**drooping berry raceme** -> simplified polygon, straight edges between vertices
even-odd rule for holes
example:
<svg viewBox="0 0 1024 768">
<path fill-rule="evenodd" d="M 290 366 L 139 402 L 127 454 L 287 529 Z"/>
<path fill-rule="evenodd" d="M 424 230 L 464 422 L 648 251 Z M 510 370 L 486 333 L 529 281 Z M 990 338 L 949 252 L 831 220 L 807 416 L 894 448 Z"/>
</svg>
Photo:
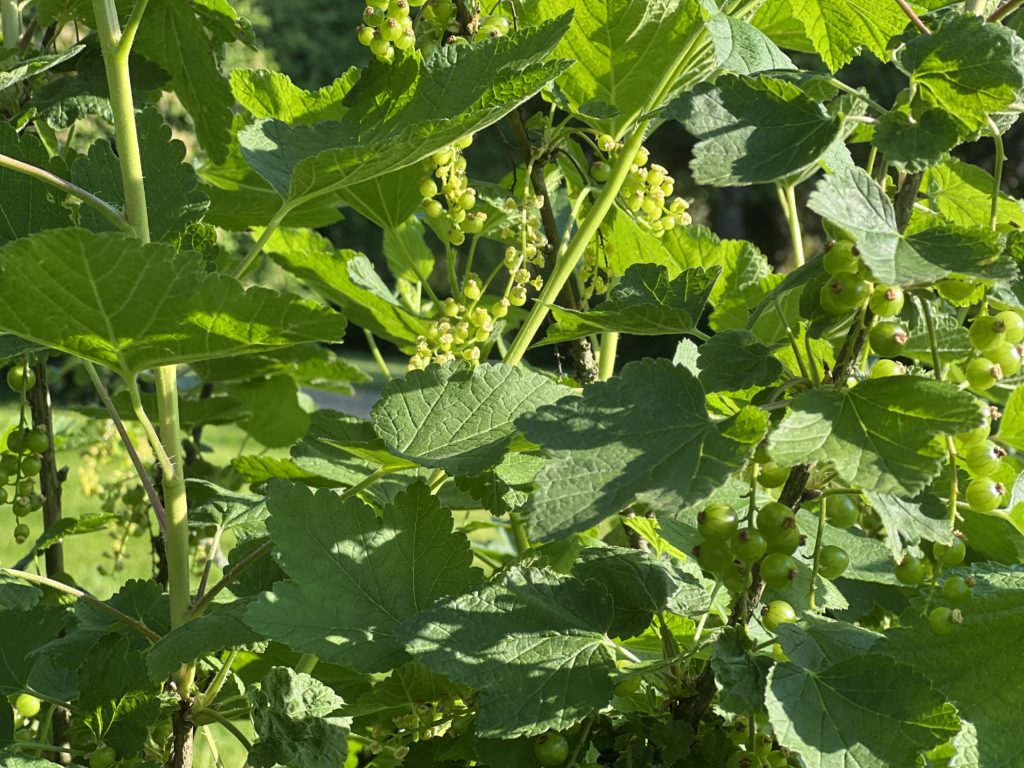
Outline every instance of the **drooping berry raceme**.
<svg viewBox="0 0 1024 768">
<path fill-rule="evenodd" d="M 423 206 L 427 216 L 433 219 L 446 218 L 448 226 L 447 241 L 457 247 L 465 242 L 467 234 L 478 234 L 483 230 L 487 217 L 484 212 L 473 211 L 477 203 L 476 190 L 471 187 L 466 173 L 467 163 L 462 152 L 472 144 L 473 137 L 468 135 L 450 145 L 437 151 L 424 162 L 425 176 L 421 180 L 419 190 L 423 197 Z"/>
<path fill-rule="evenodd" d="M 410 50 L 415 47 L 416 37 L 410 12 L 410 6 L 422 5 L 426 0 L 371 0 L 363 12 L 363 23 L 357 28 L 357 38 L 361 44 L 369 48 L 379 62 L 389 63 L 395 60 L 396 50 Z"/>
</svg>

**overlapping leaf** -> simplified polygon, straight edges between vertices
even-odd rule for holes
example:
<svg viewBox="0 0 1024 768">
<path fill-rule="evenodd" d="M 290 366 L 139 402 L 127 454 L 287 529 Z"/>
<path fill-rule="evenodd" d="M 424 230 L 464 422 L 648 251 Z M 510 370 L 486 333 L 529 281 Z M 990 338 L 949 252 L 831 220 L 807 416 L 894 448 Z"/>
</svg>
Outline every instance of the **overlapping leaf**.
<svg viewBox="0 0 1024 768">
<path fill-rule="evenodd" d="M 444 46 L 420 65 L 412 58 L 394 67 L 373 62 L 348 97 L 349 112 L 340 121 L 293 127 L 279 121 L 263 120 L 241 132 L 240 139 L 247 161 L 287 200 L 330 193 L 408 166 L 466 134 L 474 133 L 498 120 L 566 69 L 568 61 L 544 61 L 568 27 L 568 18 L 563 17 L 505 38 L 489 39 L 471 46 Z"/>
<path fill-rule="evenodd" d="M 1024 631 L 1024 573 L 1019 566 L 1004 568 L 981 565 L 972 570 L 978 584 L 973 588 L 971 600 L 963 610 L 964 620 L 951 634 L 942 636 L 917 628 L 894 630 L 873 649 L 912 667 L 915 673 L 924 676 L 956 705 L 962 719 L 972 726 L 977 735 L 977 762 L 970 765 L 987 766 L 1017 765 L 1024 757 L 1024 748 L 1018 734 L 1019 721 L 1017 703 L 1024 692 L 1024 668 L 1019 655 L 1012 651 Z"/>
<path fill-rule="evenodd" d="M 905 30 L 909 20 L 896 3 L 885 0 L 792 0 L 786 3 L 793 16 L 803 27 L 806 36 L 830 70 L 834 72 L 853 59 L 863 47 L 884 61 L 890 38 Z"/>
<path fill-rule="evenodd" d="M 84 230 L 64 229 L 34 235 L 0 248 L 0 328 L 49 347 L 101 363 L 128 377 L 146 368 L 276 348 L 314 340 L 340 340 L 345 327 L 345 318 L 320 306 L 260 288 L 243 289 L 236 280 L 207 271 L 201 256 L 158 244 L 142 245 L 139 241 L 114 233 L 94 234 Z"/>
<path fill-rule="evenodd" d="M 157 108 L 149 107 L 138 116 L 138 133 L 152 240 L 171 240 L 182 232 L 189 224 L 202 218 L 209 204 L 208 198 L 198 188 L 198 179 L 192 166 L 183 162 L 185 155 L 185 144 L 171 138 L 171 132 Z M 71 180 L 120 209 L 126 204 L 119 160 L 108 141 L 96 141 L 90 148 L 88 155 L 79 157 L 71 164 Z M 114 225 L 91 208 L 83 205 L 79 214 L 81 226 L 94 231 L 115 231 Z"/>
<path fill-rule="evenodd" d="M 982 422 L 974 397 L 949 384 L 916 377 L 895 377 L 865 381 L 846 391 L 819 389 L 802 393 L 792 400 L 792 408 L 770 435 L 769 450 L 771 457 L 785 467 L 813 461 L 830 462 L 841 481 L 855 488 L 913 496 L 925 488 L 941 469 L 940 453 L 931 445 L 936 435 L 952 435 L 974 428 Z"/>
<path fill-rule="evenodd" d="M 63 206 L 64 195 L 25 174 L 6 168 L 0 168 L 0 187 L 3 191 L 3 207 L 0 216 L 0 244 L 43 230 L 68 226 L 71 222 L 69 211 Z M 58 158 L 50 158 L 42 144 L 34 135 L 19 136 L 13 127 L 4 121 L 0 123 L 0 153 L 11 158 L 59 175 L 66 175 L 65 164 Z"/>
<path fill-rule="evenodd" d="M 809 200 L 809 207 L 850 234 L 856 242 L 862 259 L 877 280 L 889 284 L 930 283 L 948 276 L 950 272 L 988 280 L 1007 279 L 1016 277 L 1016 267 L 1000 258 L 1001 246 L 997 237 L 986 228 L 976 226 L 968 227 L 939 226 L 903 236 L 897 230 L 894 208 L 885 193 L 862 169 L 835 172 L 821 181 Z"/>
<path fill-rule="evenodd" d="M 201 616 L 171 631 L 150 648 L 146 658 L 146 664 L 151 680 L 162 680 L 182 665 L 208 654 L 255 643 L 263 639 L 243 622 L 242 617 L 247 603 L 237 601 L 223 606 L 217 606 Z"/>
<path fill-rule="evenodd" d="M 357 499 L 340 500 L 332 491 L 313 492 L 295 484 L 272 482 L 267 502 L 271 513 L 267 525 L 281 565 L 291 580 L 279 583 L 245 614 L 250 627 L 299 651 L 315 654 L 324 660 L 368 672 L 388 670 L 407 659 L 401 643 L 393 636 L 397 626 L 425 609 L 438 598 L 470 588 L 481 576 L 471 565 L 472 555 L 465 535 L 452 532 L 452 517 L 422 483 L 411 486 L 386 507 L 379 521 L 372 508 Z"/>
<path fill-rule="evenodd" d="M 445 600 L 398 628 L 409 652 L 431 669 L 480 692 L 480 713 L 476 721 L 476 735 L 487 738 L 509 738 L 568 728 L 608 702 L 612 695 L 615 651 L 607 633 L 613 621 L 614 605 L 608 593 L 596 582 L 585 582 L 548 571 L 525 569 L 517 566 L 506 571 L 495 581 L 469 594 Z"/>
<path fill-rule="evenodd" d="M 717 63 L 720 70 L 746 75 L 774 69 L 795 69 L 795 65 L 764 32 L 743 20 L 719 13 L 712 16 L 707 22 L 707 28 L 715 45 Z"/>
<path fill-rule="evenodd" d="M 677 277 L 670 280 L 668 268 L 655 264 L 634 264 L 628 268 L 621 281 L 609 292 L 606 300 L 593 309 L 586 312 L 553 306 L 551 311 L 556 323 L 548 329 L 544 343 L 557 343 L 596 333 L 611 331 L 639 335 L 680 334 L 694 329 L 722 270 L 720 266 L 713 266 L 706 271 L 700 267 L 685 270 Z"/>
<path fill-rule="evenodd" d="M 714 84 L 703 83 L 668 106 L 668 112 L 699 140 L 691 164 L 695 182 L 717 186 L 729 186 L 766 183 L 803 173 L 814 166 L 839 135 L 842 123 L 794 84 L 764 76 L 747 77 L 726 74 L 717 79 Z"/>
<path fill-rule="evenodd" d="M 517 441 L 516 419 L 564 396 L 567 390 L 546 377 L 518 367 L 502 365 L 482 365 L 474 368 L 456 363 L 412 372 L 403 379 L 395 379 L 386 386 L 372 412 L 375 430 L 393 453 L 423 466 L 443 469 L 450 474 L 473 475 L 498 464 Z"/>
<path fill-rule="evenodd" d="M 604 0 L 583 4 L 567 0 L 541 0 L 525 7 L 531 19 L 551 19 L 570 11 L 574 13 L 572 25 L 555 50 L 555 55 L 576 61 L 575 65 L 557 79 L 556 85 L 572 111 L 585 117 L 593 114 L 609 113 L 608 117 L 594 121 L 615 134 L 628 126 L 644 111 L 659 105 L 648 103 L 666 83 L 676 62 L 670 53 L 702 31 L 702 10 L 699 4 L 685 0 Z"/>
<path fill-rule="evenodd" d="M 553 538 L 586 528 L 640 500 L 658 511 L 688 506 L 708 497 L 730 474 L 741 467 L 767 423 L 757 425 L 741 440 L 727 436 L 729 424 L 712 422 L 706 409 L 704 393 L 694 374 L 665 360 L 645 360 L 625 366 L 620 375 L 609 381 L 587 387 L 582 398 L 571 397 L 519 419 L 517 423 L 528 439 L 541 445 L 552 459 L 535 478 L 537 489 L 531 503 L 530 528 L 540 538 Z"/>
</svg>

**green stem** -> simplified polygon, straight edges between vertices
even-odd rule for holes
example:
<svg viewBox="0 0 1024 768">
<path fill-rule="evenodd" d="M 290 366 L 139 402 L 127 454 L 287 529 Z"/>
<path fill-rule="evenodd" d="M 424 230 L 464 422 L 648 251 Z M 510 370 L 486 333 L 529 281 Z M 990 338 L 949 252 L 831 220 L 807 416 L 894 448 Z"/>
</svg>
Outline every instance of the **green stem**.
<svg viewBox="0 0 1024 768">
<path fill-rule="evenodd" d="M 965 0 L 965 5 L 964 10 L 966 14 L 984 15 L 986 4 L 987 6 L 987 0 Z"/>
<path fill-rule="evenodd" d="M 82 750 L 68 747 L 36 742 L 21 742 L 15 741 L 5 748 L 17 751 L 37 751 L 87 756 L 89 752 Z"/>
<path fill-rule="evenodd" d="M 828 78 L 827 82 L 834 87 L 859 99 L 870 106 L 872 109 L 881 114 L 886 114 L 889 110 L 885 109 L 882 105 L 872 99 L 864 93 L 857 89 L 850 86 L 835 78 Z"/>
<path fill-rule="evenodd" d="M 995 122 L 990 117 L 988 121 L 992 131 L 995 150 L 995 157 L 993 175 L 993 186 L 990 209 L 990 226 L 993 231 L 997 229 L 998 215 L 998 206 L 1000 198 L 1000 191 L 1003 172 L 1006 157 L 1003 139 Z"/>
<path fill-rule="evenodd" d="M 0 0 L 0 24 L 2 24 L 3 38 L 4 47 L 11 49 L 17 48 L 19 42 L 20 32 L 20 15 L 17 0 Z"/>
<path fill-rule="evenodd" d="M 521 361 L 548 314 L 549 309 L 571 276 L 587 247 L 596 235 L 629 174 L 635 156 L 642 144 L 649 121 L 645 120 L 637 126 L 627 140 L 607 182 L 584 221 L 564 252 L 559 255 L 551 274 L 509 349 L 504 362 L 514 365 Z"/>
<path fill-rule="evenodd" d="M 599 366 L 599 376 L 600 380 L 605 381 L 609 380 L 614 374 L 616 356 L 619 338 L 619 333 L 615 332 L 607 332 L 602 335 L 600 351 Z"/>
<path fill-rule="evenodd" d="M 957 516 L 957 502 L 959 490 L 957 471 L 957 453 L 955 443 L 951 436 L 946 436 L 946 445 L 950 474 L 950 492 L 948 502 L 948 518 L 951 526 L 955 527 Z M 941 381 L 944 377 L 938 347 L 937 335 L 930 305 L 924 300 L 915 297 L 919 308 L 924 316 L 930 344 L 933 361 L 933 373 L 936 380 Z"/>
<path fill-rule="evenodd" d="M 791 184 L 780 188 L 780 194 L 787 220 L 793 253 L 794 265 L 797 269 L 805 264 L 805 256 L 795 191 L 795 186 Z"/>
<path fill-rule="evenodd" d="M 114 0 L 93 0 L 96 29 L 102 47 L 125 199 L 125 217 L 143 243 L 150 242 L 149 219 L 131 81 L 130 56 L 134 35 L 146 5 L 146 0 L 139 0 L 130 16 L 126 35 L 121 29 Z M 162 452 L 164 506 L 167 517 L 166 549 L 171 628 L 176 628 L 188 620 L 191 595 L 189 580 L 189 546 L 186 489 L 179 456 L 181 441 L 178 413 L 178 392 L 175 366 L 168 366 L 156 370 L 158 414 Z M 194 680 L 195 665 L 184 665 L 177 678 L 179 695 L 188 696 Z"/>
<path fill-rule="evenodd" d="M 513 540 L 518 555 L 521 555 L 529 549 L 531 545 L 527 534 L 525 522 L 521 515 L 516 512 L 510 512 L 511 529 L 513 536 Z"/>
<path fill-rule="evenodd" d="M 790 345 L 803 378 L 814 384 L 814 380 L 811 376 L 808 368 L 804 360 L 798 344 L 797 339 L 782 310 L 776 297 L 773 301 L 773 305 L 779 317 L 781 323 L 786 333 Z"/>
<path fill-rule="evenodd" d="M 90 192 L 58 176 L 36 166 L 17 160 L 6 155 L 0 154 L 0 168 L 5 168 L 26 175 L 56 188 L 80 200 L 94 209 L 119 229 L 128 233 L 134 233 L 134 230 L 121 212 L 111 205 Z"/>
<path fill-rule="evenodd" d="M 141 395 L 138 385 L 137 378 L 133 376 L 128 381 L 128 389 L 134 413 L 145 431 L 161 469 L 165 476 L 174 473 L 171 459 L 164 449 L 157 431 L 145 410 L 141 400 Z"/>
<path fill-rule="evenodd" d="M 826 500 L 823 496 L 819 501 L 819 511 L 816 537 L 813 554 L 812 570 L 808 598 L 809 609 L 813 611 L 816 610 L 815 596 L 816 592 L 819 567 L 820 552 L 822 547 L 826 518 Z"/>
<path fill-rule="evenodd" d="M 377 345 L 374 336 L 370 330 L 364 328 L 364 333 L 372 355 L 378 367 L 381 371 L 386 381 L 392 381 L 392 376 L 390 370 Z"/>
<path fill-rule="evenodd" d="M 208 716 L 229 731 L 240 743 L 248 751 L 252 751 L 252 744 L 234 723 L 222 715 L 218 711 L 211 709 L 203 709 L 201 714 Z"/>
<path fill-rule="evenodd" d="M 303 654 L 295 665 L 294 668 L 295 672 L 308 675 L 312 673 L 319 661 L 317 656 L 310 654 Z"/>
<path fill-rule="evenodd" d="M 581 728 L 575 747 L 566 764 L 566 768 L 574 768 L 577 764 L 579 758 L 587 741 L 590 732 L 597 716 L 597 712 L 592 712 L 586 719 Z"/>
<path fill-rule="evenodd" d="M 237 650 L 232 650 L 222 664 L 214 679 L 200 698 L 200 706 L 207 708 L 211 706 L 221 690 L 238 652 Z"/>
<path fill-rule="evenodd" d="M 240 279 L 259 255 L 271 237 L 281 225 L 286 217 L 294 207 L 295 203 L 283 202 L 253 245 L 232 272 L 232 278 Z"/>
<path fill-rule="evenodd" d="M 8 576 L 44 586 L 63 592 L 104 611 L 141 633 L 154 643 L 162 639 L 160 635 L 141 622 L 122 612 L 105 602 L 84 591 L 50 578 L 29 572 L 12 569 L 4 568 L 0 572 Z"/>
</svg>

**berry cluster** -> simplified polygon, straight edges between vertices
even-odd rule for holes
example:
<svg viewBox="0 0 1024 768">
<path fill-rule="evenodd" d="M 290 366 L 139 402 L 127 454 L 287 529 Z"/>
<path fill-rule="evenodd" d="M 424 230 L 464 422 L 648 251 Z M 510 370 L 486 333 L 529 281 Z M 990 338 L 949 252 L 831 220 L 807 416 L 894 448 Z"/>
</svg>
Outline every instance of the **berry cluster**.
<svg viewBox="0 0 1024 768">
<path fill-rule="evenodd" d="M 42 468 L 42 454 L 49 447 L 50 439 L 43 427 L 28 428 L 25 417 L 26 393 L 35 383 L 35 374 L 30 366 L 19 364 L 9 368 L 7 375 L 8 387 L 22 398 L 18 426 L 8 434 L 6 449 L 0 452 L 0 504 L 11 503 L 13 513 L 19 520 L 14 530 L 15 541 L 19 544 L 24 543 L 32 533 L 23 518 L 42 507 L 44 499 L 37 489 L 36 482 Z"/>
<path fill-rule="evenodd" d="M 464 284 L 463 293 L 470 302 L 468 306 L 450 298 L 446 299 L 442 306 L 444 317 L 432 323 L 426 335 L 418 337 L 416 351 L 409 360 L 408 370 L 423 370 L 433 363 L 440 365 L 459 359 L 477 365 L 485 356 L 485 349 L 495 330 L 497 321 L 507 316 L 510 304 L 508 299 L 503 298 L 494 302 L 489 310 L 476 305 L 484 295 L 479 276 L 470 274 Z"/>
<path fill-rule="evenodd" d="M 687 202 L 682 197 L 673 197 L 676 182 L 662 165 L 650 164 L 649 150 L 642 146 L 637 152 L 620 192 L 623 204 L 633 214 L 639 223 L 656 235 L 660 235 L 676 226 L 684 226 L 691 223 Z M 617 160 L 623 145 L 606 133 L 597 137 L 597 147 L 610 158 L 594 161 L 591 170 L 591 176 L 597 183 L 605 183 L 611 175 L 613 162 Z"/>
<path fill-rule="evenodd" d="M 415 47 L 416 39 L 409 8 L 423 5 L 426 0 L 370 0 L 363 14 L 363 23 L 357 30 L 358 41 L 369 48 L 378 61 L 388 63 L 394 60 L 396 50 L 410 50 Z"/>
<path fill-rule="evenodd" d="M 973 511 L 983 513 L 992 512 L 1001 506 L 1007 491 L 1005 485 L 998 480 L 998 476 L 1005 476 L 1003 459 L 1008 453 L 989 439 L 991 426 L 992 410 L 986 407 L 983 411 L 985 422 L 974 430 L 958 435 L 955 441 L 958 453 L 969 471 L 972 478 L 965 492 L 965 499 Z"/>
<path fill-rule="evenodd" d="M 733 718 L 727 725 L 727 733 L 730 740 L 738 749 L 731 753 L 725 764 L 727 768 L 786 768 L 789 764 L 789 754 L 776 745 L 774 730 L 765 712 L 758 712 L 750 718 L 740 715 Z"/>
<path fill-rule="evenodd" d="M 462 151 L 472 145 L 472 136 L 469 135 L 438 151 L 425 161 L 425 169 L 427 173 L 420 183 L 420 192 L 423 196 L 423 206 L 428 217 L 435 219 L 446 217 L 450 228 L 447 237 L 449 244 L 459 246 L 465 242 L 466 234 L 477 234 L 482 231 L 487 218 L 484 212 L 472 212 L 477 203 L 476 190 L 470 187 L 466 171 L 467 163 Z"/>
<path fill-rule="evenodd" d="M 522 306 L 526 303 L 528 286 L 538 291 L 543 287 L 543 278 L 530 269 L 544 269 L 549 242 L 542 230 L 539 212 L 544 206 L 544 197 L 540 195 L 527 195 L 521 204 L 509 196 L 504 202 L 503 207 L 507 217 L 501 231 L 502 241 L 514 243 L 506 248 L 503 263 L 509 274 L 506 296 L 513 306 Z"/>
<path fill-rule="evenodd" d="M 1021 368 L 1024 349 L 1024 319 L 1016 311 L 1006 310 L 993 315 L 985 313 L 975 317 L 969 329 L 969 339 L 976 354 L 964 365 L 964 374 L 969 385 L 976 390 L 988 390 L 1003 378 L 1015 375 Z"/>
</svg>

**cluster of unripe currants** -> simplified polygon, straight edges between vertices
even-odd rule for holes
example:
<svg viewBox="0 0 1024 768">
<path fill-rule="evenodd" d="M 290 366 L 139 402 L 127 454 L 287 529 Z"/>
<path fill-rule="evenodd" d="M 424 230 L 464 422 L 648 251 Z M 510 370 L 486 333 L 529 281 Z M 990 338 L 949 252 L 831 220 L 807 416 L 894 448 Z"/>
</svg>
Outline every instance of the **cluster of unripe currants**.
<svg viewBox="0 0 1024 768">
<path fill-rule="evenodd" d="M 738 749 L 729 756 L 725 764 L 726 768 L 785 768 L 790 765 L 788 752 L 775 748 L 774 731 L 766 714 L 760 711 L 751 718 L 742 715 L 734 717 L 728 724 L 728 737 Z"/>
<path fill-rule="evenodd" d="M 678 226 L 684 226 L 691 223 L 687 202 L 681 197 L 673 197 L 676 182 L 663 165 L 649 164 L 650 158 L 649 151 L 643 146 L 637 152 L 620 192 L 620 196 L 625 207 L 635 215 L 635 219 L 657 236 Z M 591 167 L 591 175 L 594 181 L 603 184 L 610 178 L 614 162 L 618 160 L 623 145 L 607 133 L 597 136 L 597 148 L 609 158 L 596 160 Z"/>
<path fill-rule="evenodd" d="M 23 518 L 42 507 L 44 499 L 37 489 L 36 482 L 42 468 L 42 453 L 47 450 L 51 440 L 42 427 L 29 428 L 23 423 L 7 435 L 7 448 L 0 452 L 0 504 L 10 503 L 14 514 L 18 519 Z M 7 375 L 7 383 L 11 390 L 23 397 L 25 392 L 35 384 L 35 374 L 30 367 L 20 364 L 9 368 Z M 31 532 L 27 523 L 20 519 L 13 532 L 17 544 L 25 543 Z"/>
<path fill-rule="evenodd" d="M 396 50 L 409 50 L 415 47 L 416 38 L 410 13 L 410 7 L 422 6 L 426 0 L 370 0 L 363 14 L 363 23 L 356 32 L 360 43 L 368 47 L 377 59 L 382 62 L 390 62 L 394 60 Z"/>
<path fill-rule="evenodd" d="M 467 163 L 462 151 L 472 145 L 472 136 L 468 135 L 435 153 L 425 161 L 427 174 L 420 182 L 420 192 L 423 196 L 423 206 L 428 217 L 435 219 L 447 217 L 449 228 L 447 235 L 448 242 L 455 247 L 464 244 L 467 234 L 477 234 L 482 231 L 487 218 L 486 213 L 473 211 L 477 203 L 476 190 L 470 187 L 466 171 Z"/>
<path fill-rule="evenodd" d="M 937 585 L 937 577 L 944 569 L 957 567 L 964 562 L 966 555 L 966 546 L 962 537 L 956 534 L 950 544 L 935 542 L 932 547 L 932 559 L 907 554 L 896 567 L 895 574 L 900 583 L 910 586 L 919 586 L 925 584 Z M 973 576 L 952 575 L 944 579 L 936 594 L 952 605 L 941 605 L 931 608 L 928 614 L 928 622 L 932 631 L 940 635 L 950 634 L 963 620 L 962 610 L 956 605 L 966 603 L 976 582 Z"/>
<path fill-rule="evenodd" d="M 498 321 L 507 316 L 510 305 L 509 299 L 503 298 L 494 301 L 489 310 L 477 305 L 483 294 L 479 276 L 471 275 L 464 281 L 464 294 L 470 305 L 463 304 L 450 297 L 442 305 L 443 317 L 433 322 L 425 335 L 418 338 L 416 349 L 408 364 L 408 370 L 423 370 L 433 363 L 440 365 L 460 359 L 475 365 L 482 360 L 482 348 L 490 339 Z"/>
<path fill-rule="evenodd" d="M 1012 310 L 1005 310 L 993 315 L 985 313 L 975 317 L 969 329 L 969 337 L 974 354 L 964 367 L 965 378 L 972 388 L 978 390 L 987 390 L 1003 378 L 1015 375 L 1021 369 L 1024 335 L 1024 317 Z"/>
</svg>

